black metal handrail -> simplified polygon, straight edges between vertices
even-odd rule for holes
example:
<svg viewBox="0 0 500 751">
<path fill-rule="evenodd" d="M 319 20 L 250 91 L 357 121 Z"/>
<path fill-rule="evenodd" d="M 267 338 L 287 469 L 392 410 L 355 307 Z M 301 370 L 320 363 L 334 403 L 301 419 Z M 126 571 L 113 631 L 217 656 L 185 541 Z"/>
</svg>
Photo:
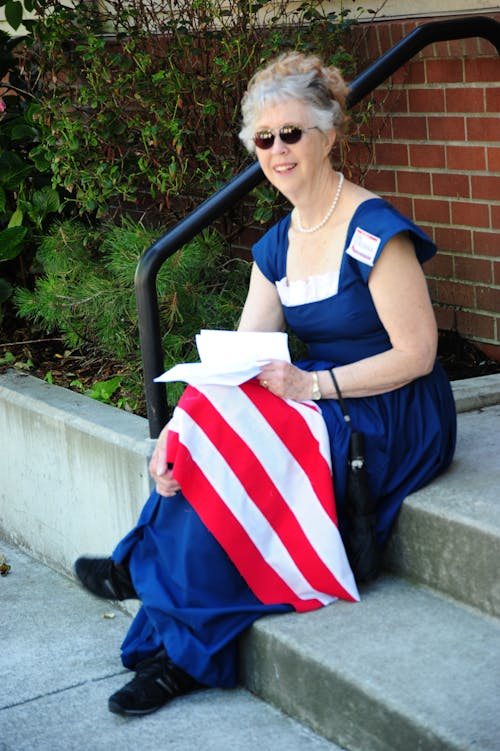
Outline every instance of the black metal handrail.
<svg viewBox="0 0 500 751">
<path fill-rule="evenodd" d="M 151 246 L 139 260 L 135 277 L 135 285 L 139 324 L 139 332 L 142 355 L 148 420 L 151 438 L 156 438 L 169 417 L 165 386 L 160 383 L 154 383 L 153 379 L 162 373 L 164 368 L 156 280 L 158 272 L 163 262 L 221 216 L 258 185 L 265 178 L 258 162 L 254 162 L 182 220 Z M 500 56 L 500 23 L 487 16 L 468 16 L 458 18 L 426 23 L 416 28 L 356 78 L 349 86 L 348 106 L 352 107 L 384 81 L 426 46 L 436 42 L 479 36 L 494 44 Z"/>
</svg>

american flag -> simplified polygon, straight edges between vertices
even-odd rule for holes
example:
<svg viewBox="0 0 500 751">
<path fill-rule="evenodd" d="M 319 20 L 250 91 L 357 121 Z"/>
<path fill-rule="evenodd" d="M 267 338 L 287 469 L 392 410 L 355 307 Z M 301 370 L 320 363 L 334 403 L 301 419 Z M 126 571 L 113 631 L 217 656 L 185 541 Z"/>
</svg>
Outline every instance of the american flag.
<svg viewBox="0 0 500 751">
<path fill-rule="evenodd" d="M 277 397 L 252 380 L 239 386 L 188 386 L 178 404 L 169 425 L 166 459 L 174 465 L 173 476 L 179 483 L 185 496 L 233 562 L 256 596 L 265 604 L 288 603 L 298 611 L 309 611 L 328 604 L 338 598 L 355 601 L 360 599 L 337 526 L 328 433 L 319 408 L 314 402 L 298 402 Z"/>
</svg>

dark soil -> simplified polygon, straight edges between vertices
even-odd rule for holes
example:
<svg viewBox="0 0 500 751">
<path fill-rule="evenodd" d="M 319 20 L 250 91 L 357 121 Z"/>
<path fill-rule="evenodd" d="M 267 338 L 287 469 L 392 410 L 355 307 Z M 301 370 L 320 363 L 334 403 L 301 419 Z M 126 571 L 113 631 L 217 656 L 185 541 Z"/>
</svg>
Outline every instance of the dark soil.
<svg viewBox="0 0 500 751">
<path fill-rule="evenodd" d="M 73 350 L 67 349 L 61 337 L 49 336 L 18 320 L 10 318 L 0 326 L 0 373 L 12 367 L 65 388 L 72 388 L 80 392 L 90 389 L 95 382 L 106 380 L 116 375 L 120 370 L 120 363 L 105 359 L 91 347 L 84 347 Z M 82 386 L 72 385 L 73 382 L 78 382 Z M 6 353 L 10 353 L 9 358 L 5 357 Z M 10 359 L 13 354 L 14 360 Z"/>
<path fill-rule="evenodd" d="M 68 350 L 60 338 L 45 336 L 17 319 L 4 320 L 0 332 L 0 373 L 12 367 L 25 371 L 35 376 L 66 388 L 74 388 L 79 391 L 90 389 L 93 383 L 111 378 L 120 371 L 120 364 L 109 360 L 104 360 L 89 347 L 76 350 Z M 488 359 L 475 345 L 454 332 L 440 332 L 438 358 L 452 381 L 500 373 L 500 362 Z M 145 414 L 144 403 L 137 410 L 139 414 Z M 9 351 L 14 359 L 4 357 Z M 76 381 L 78 385 L 70 385 Z"/>
<path fill-rule="evenodd" d="M 448 377 L 451 381 L 477 377 L 500 373 L 500 361 L 490 359 L 476 346 L 471 342 L 461 337 L 457 332 L 449 331 L 440 331 L 439 335 L 438 358 L 447 373 Z"/>
</svg>

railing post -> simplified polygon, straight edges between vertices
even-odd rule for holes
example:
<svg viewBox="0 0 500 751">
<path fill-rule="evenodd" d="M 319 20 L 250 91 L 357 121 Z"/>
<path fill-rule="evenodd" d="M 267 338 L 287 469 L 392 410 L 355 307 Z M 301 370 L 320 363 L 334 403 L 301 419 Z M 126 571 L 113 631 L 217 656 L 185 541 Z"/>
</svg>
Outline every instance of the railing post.
<svg viewBox="0 0 500 751">
<path fill-rule="evenodd" d="M 156 283 L 158 270 L 161 264 L 156 264 L 158 257 L 155 252 L 156 243 L 142 256 L 136 269 L 135 282 L 136 301 L 139 314 L 138 316 L 139 334 L 143 367 L 144 386 L 150 435 L 153 438 L 157 438 L 162 428 L 168 420 L 168 409 L 165 384 L 153 382 L 155 378 L 163 372 L 163 353 L 160 322 Z"/>
</svg>

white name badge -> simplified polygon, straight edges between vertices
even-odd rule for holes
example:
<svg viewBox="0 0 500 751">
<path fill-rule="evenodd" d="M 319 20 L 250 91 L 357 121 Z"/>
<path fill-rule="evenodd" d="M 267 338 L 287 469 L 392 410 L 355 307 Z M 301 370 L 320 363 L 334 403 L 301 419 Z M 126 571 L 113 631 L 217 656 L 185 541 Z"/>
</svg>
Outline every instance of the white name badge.
<svg viewBox="0 0 500 751">
<path fill-rule="evenodd" d="M 369 233 L 358 226 L 354 233 L 350 244 L 346 252 L 356 260 L 373 267 L 374 260 L 381 241 L 381 238 Z"/>
</svg>

